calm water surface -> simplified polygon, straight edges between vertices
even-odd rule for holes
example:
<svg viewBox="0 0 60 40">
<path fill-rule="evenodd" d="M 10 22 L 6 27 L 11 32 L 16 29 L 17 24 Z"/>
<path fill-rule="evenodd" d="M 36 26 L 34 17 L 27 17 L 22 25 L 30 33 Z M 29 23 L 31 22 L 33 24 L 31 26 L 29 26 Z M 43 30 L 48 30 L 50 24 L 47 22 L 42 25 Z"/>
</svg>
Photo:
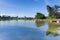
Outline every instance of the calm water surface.
<svg viewBox="0 0 60 40">
<path fill-rule="evenodd" d="M 60 40 L 60 24 L 56 24 L 42 21 L 30 20 L 17 20 L 19 21 L 15 20 L 10 20 L 12 21 L 0 21 L 0 40 Z"/>
</svg>

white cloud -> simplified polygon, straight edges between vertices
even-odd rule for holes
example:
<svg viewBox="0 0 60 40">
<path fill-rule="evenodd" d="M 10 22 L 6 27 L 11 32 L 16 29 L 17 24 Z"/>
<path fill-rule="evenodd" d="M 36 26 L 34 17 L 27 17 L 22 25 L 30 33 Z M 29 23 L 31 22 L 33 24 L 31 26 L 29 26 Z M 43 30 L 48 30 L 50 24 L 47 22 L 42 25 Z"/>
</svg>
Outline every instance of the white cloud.
<svg viewBox="0 0 60 40">
<path fill-rule="evenodd" d="M 8 16 L 12 16 L 17 17 L 15 16 L 21 17 L 26 16 L 22 13 L 9 13 L 1 12 L 0 14 L 1 16 L 5 15 Z"/>
<path fill-rule="evenodd" d="M 3 16 L 3 15 L 10 16 L 17 16 L 17 14 L 11 14 L 1 13 L 0 15 Z"/>
</svg>

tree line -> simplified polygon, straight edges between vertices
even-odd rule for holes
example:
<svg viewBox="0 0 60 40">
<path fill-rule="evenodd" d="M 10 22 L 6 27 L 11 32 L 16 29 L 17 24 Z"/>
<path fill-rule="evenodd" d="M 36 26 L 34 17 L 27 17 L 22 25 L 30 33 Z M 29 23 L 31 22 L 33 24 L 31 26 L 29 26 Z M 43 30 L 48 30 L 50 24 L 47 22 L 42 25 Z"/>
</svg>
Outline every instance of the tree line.
<svg viewBox="0 0 60 40">
<path fill-rule="evenodd" d="M 3 15 L 4 16 L 0 16 L 0 20 L 20 20 L 18 19 L 23 20 L 31 20 L 35 18 L 29 17 L 25 17 L 27 16 L 21 17 L 17 17 L 19 16 L 14 17 Z"/>
<path fill-rule="evenodd" d="M 18 16 L 14 17 L 3 15 L 4 16 L 0 16 L 0 20 L 9 20 L 18 19 Z"/>
<path fill-rule="evenodd" d="M 14 20 L 22 19 L 26 20 L 37 19 L 44 19 L 48 18 L 59 19 L 60 17 L 60 11 L 59 13 L 60 9 L 59 10 L 60 6 L 56 5 L 55 5 L 52 7 L 48 5 L 47 4 L 46 8 L 48 12 L 48 16 L 46 17 L 43 13 L 37 12 L 35 16 L 35 18 L 29 17 L 23 16 L 25 17 L 21 17 L 15 16 L 17 17 L 5 16 L 6 15 L 0 16 L 0 20 L 9 20 L 16 19 Z"/>
</svg>

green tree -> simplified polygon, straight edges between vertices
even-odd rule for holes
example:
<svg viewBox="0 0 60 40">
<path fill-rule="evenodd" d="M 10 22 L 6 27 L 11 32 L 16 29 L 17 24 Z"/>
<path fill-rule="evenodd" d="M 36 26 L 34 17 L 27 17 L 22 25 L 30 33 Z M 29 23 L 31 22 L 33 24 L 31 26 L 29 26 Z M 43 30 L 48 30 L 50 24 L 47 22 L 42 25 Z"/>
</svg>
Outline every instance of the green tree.
<svg viewBox="0 0 60 40">
<path fill-rule="evenodd" d="M 49 6 L 48 4 L 47 6 L 47 10 L 49 14 L 50 17 L 55 17 L 55 12 L 54 8 Z"/>
<path fill-rule="evenodd" d="M 37 13 L 35 16 L 36 19 L 45 19 L 45 15 L 41 13 Z"/>
<path fill-rule="evenodd" d="M 51 8 L 48 4 L 47 6 L 47 10 L 49 14 L 50 17 L 52 15 L 51 10 L 52 12 L 52 6 Z"/>
<path fill-rule="evenodd" d="M 58 18 L 60 18 L 60 12 L 57 12 L 58 8 L 60 8 L 58 5 L 56 5 L 52 7 L 51 8 L 48 4 L 47 6 L 47 10 L 49 14 L 49 17 L 57 19 Z"/>
<path fill-rule="evenodd" d="M 1 21 L 1 17 L 0 15 L 0 19 Z"/>
</svg>

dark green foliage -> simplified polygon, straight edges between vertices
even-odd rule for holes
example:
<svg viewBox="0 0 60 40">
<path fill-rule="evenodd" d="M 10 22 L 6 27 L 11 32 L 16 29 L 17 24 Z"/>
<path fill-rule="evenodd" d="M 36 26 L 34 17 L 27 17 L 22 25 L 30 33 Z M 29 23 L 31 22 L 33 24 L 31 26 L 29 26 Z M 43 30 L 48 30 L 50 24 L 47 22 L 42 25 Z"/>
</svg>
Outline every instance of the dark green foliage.
<svg viewBox="0 0 60 40">
<path fill-rule="evenodd" d="M 1 21 L 1 17 L 0 15 L 0 19 Z"/>
<path fill-rule="evenodd" d="M 18 19 L 25 20 L 30 20 L 35 19 L 31 17 L 27 17 L 25 16 Z"/>
<path fill-rule="evenodd" d="M 6 16 L 4 15 L 0 18 L 4 20 L 6 19 L 10 19 L 10 16 Z"/>
<path fill-rule="evenodd" d="M 35 17 L 37 19 L 45 19 L 45 15 L 41 13 L 37 13 Z"/>
<path fill-rule="evenodd" d="M 51 8 L 48 4 L 47 7 L 47 9 L 49 13 L 49 17 L 50 16 L 52 15 L 52 6 Z"/>
<path fill-rule="evenodd" d="M 1 15 L 0 17 L 1 19 Z"/>
<path fill-rule="evenodd" d="M 8 16 L 2 15 L 4 16 L 0 16 L 0 20 L 32 20 L 34 18 L 30 17 L 21 17 L 19 18 L 18 16 L 14 17 Z"/>
<path fill-rule="evenodd" d="M 18 16 L 14 17 L 7 16 L 3 15 L 4 16 L 0 16 L 0 20 L 15 20 L 19 19 Z"/>
<path fill-rule="evenodd" d="M 51 6 L 47 5 L 47 9 L 49 14 L 49 17 L 57 19 L 60 18 L 60 12 L 57 12 L 58 8 L 60 8 L 58 5 L 53 6 L 55 7 L 49 7 Z"/>
<path fill-rule="evenodd" d="M 47 9 L 49 14 L 49 16 L 54 17 L 55 17 L 55 12 L 54 8 L 49 6 L 50 5 L 47 5 Z"/>
</svg>

